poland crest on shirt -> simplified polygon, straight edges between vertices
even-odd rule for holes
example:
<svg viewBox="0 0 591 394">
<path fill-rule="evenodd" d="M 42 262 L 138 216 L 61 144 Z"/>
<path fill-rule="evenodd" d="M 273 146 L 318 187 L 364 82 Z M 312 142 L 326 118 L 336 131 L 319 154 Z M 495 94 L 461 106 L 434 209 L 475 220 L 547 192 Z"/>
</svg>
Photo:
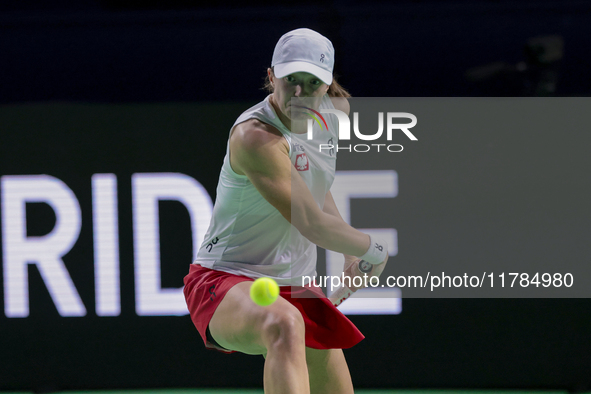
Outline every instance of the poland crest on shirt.
<svg viewBox="0 0 591 394">
<path fill-rule="evenodd" d="M 296 156 L 296 159 L 295 166 L 298 171 L 305 171 L 309 170 L 309 166 L 308 159 L 306 155 L 306 153 L 301 153 Z"/>
</svg>

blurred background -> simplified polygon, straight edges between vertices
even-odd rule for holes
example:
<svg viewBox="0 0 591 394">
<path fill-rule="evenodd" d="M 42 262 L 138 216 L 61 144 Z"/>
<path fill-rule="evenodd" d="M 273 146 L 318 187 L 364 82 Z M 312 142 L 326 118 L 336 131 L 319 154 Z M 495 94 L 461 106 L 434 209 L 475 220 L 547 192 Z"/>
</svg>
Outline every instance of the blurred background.
<svg viewBox="0 0 591 394">
<path fill-rule="evenodd" d="M 236 354 L 228 355 L 206 350 L 189 317 L 144 312 L 138 307 L 137 244 L 134 200 L 137 192 L 134 173 L 181 173 L 195 179 L 194 189 L 213 200 L 229 130 L 238 115 L 267 96 L 261 88 L 277 39 L 288 30 L 308 26 L 330 38 L 336 49 L 335 69 L 339 82 L 357 97 L 588 97 L 591 93 L 591 1 L 498 0 L 494 1 L 363 1 L 353 0 L 280 2 L 258 1 L 21 0 L 0 2 L 0 174 L 4 192 L 17 177 L 46 174 L 47 187 L 59 194 L 70 189 L 80 209 L 80 234 L 62 260 L 73 285 L 48 287 L 48 276 L 34 264 L 25 264 L 28 307 L 13 311 L 7 305 L 9 252 L 5 249 L 12 231 L 6 199 L 3 200 L 0 335 L 0 391 L 48 392 L 82 390 L 229 388 L 239 392 L 262 387 L 263 358 Z M 345 352 L 356 387 L 365 389 L 548 390 L 579 392 L 591 391 L 591 302 L 586 299 L 403 299 L 401 314 L 349 316 L 367 338 L 357 346 Z M 173 199 L 158 201 L 160 287 L 178 289 L 192 259 L 191 223 L 186 206 Z M 96 278 L 97 202 L 102 192 L 114 202 L 113 221 L 106 224 L 117 231 L 116 250 L 105 247 L 117 260 L 118 307 L 101 309 Z M 59 221 L 49 201 L 26 201 L 25 234 L 29 238 L 47 236 Z M 78 304 L 62 310 L 56 307 L 60 292 L 78 295 Z M 404 228 L 398 227 L 400 251 L 404 248 Z"/>
</svg>

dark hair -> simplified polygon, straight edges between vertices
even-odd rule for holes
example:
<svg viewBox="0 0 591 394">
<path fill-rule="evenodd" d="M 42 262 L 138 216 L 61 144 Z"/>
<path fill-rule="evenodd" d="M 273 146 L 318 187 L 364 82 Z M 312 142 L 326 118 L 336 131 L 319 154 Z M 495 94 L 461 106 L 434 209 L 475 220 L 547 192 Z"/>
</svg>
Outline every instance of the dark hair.
<svg viewBox="0 0 591 394">
<path fill-rule="evenodd" d="M 340 85 L 337 81 L 336 75 L 333 75 L 333 81 L 328 90 L 327 93 L 330 97 L 339 97 L 348 98 L 352 96 L 345 88 Z M 274 89 L 269 78 L 268 73 L 265 78 L 263 89 L 270 93 L 273 93 Z"/>
</svg>

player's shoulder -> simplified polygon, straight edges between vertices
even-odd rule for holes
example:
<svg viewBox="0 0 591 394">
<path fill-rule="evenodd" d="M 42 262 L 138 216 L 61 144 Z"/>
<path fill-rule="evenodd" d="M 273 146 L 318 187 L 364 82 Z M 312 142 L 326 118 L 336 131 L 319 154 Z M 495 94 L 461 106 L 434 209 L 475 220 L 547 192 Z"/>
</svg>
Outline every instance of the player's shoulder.
<svg viewBox="0 0 591 394">
<path fill-rule="evenodd" d="M 347 98 L 341 97 L 330 97 L 331 100 L 335 109 L 339 110 L 349 115 L 350 111 L 350 104 Z"/>
<path fill-rule="evenodd" d="M 232 145 L 241 147 L 239 148 L 246 151 L 257 151 L 262 148 L 267 147 L 287 147 L 287 142 L 279 130 L 273 126 L 254 118 L 245 121 L 235 126 L 234 130 L 232 131 L 231 140 Z"/>
</svg>

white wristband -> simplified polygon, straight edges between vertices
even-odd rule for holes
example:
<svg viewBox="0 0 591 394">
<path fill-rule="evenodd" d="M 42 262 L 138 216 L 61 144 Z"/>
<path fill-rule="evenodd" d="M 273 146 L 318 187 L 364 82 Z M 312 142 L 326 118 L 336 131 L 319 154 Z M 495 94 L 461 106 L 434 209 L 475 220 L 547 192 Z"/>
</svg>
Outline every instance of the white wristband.
<svg viewBox="0 0 591 394">
<path fill-rule="evenodd" d="M 388 254 L 387 245 L 385 241 L 377 237 L 372 237 L 370 234 L 370 246 L 367 252 L 363 256 L 359 256 L 359 258 L 368 262 L 373 265 L 382 263 L 386 258 Z"/>
</svg>

